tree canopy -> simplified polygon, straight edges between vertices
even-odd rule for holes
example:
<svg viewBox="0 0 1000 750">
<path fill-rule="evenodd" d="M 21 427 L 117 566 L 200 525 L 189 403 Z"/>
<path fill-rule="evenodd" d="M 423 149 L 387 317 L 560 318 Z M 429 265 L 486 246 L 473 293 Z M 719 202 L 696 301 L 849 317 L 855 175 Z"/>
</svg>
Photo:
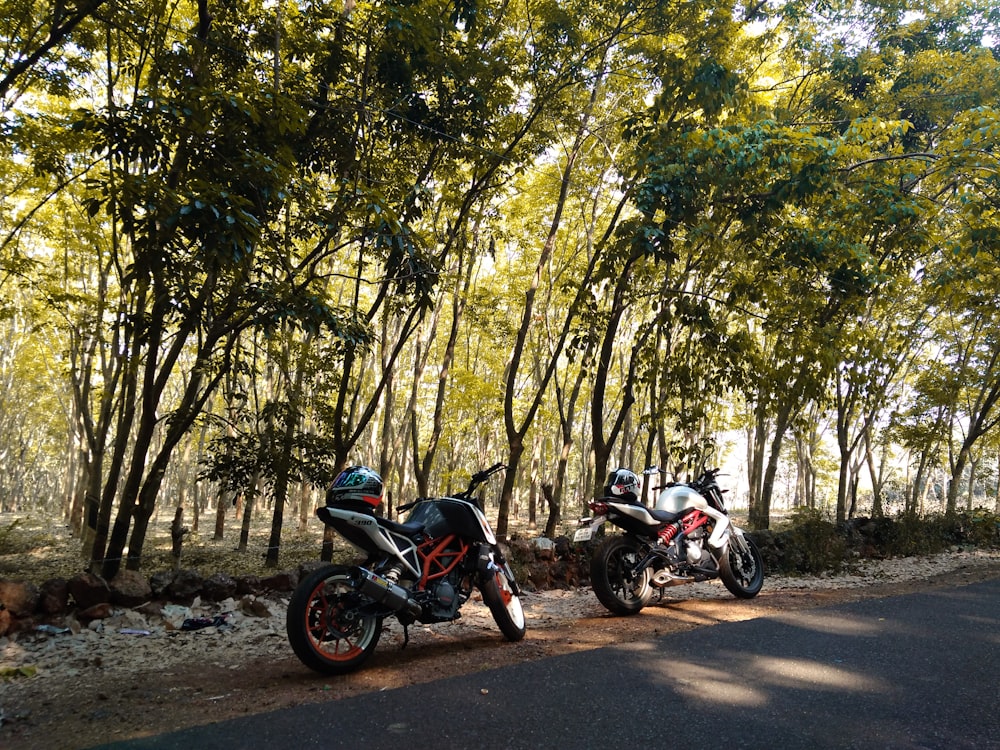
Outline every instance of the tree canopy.
<svg viewBox="0 0 1000 750">
<path fill-rule="evenodd" d="M 106 575 L 140 566 L 148 526 L 160 507 L 215 507 L 219 536 L 227 505 L 265 499 L 274 514 L 269 560 L 276 563 L 286 507 L 304 523 L 322 485 L 349 463 L 373 465 L 396 497 L 457 489 L 470 472 L 499 460 L 509 465 L 496 512 L 498 533 L 547 498 L 552 535 L 563 511 L 578 511 L 616 464 L 688 475 L 709 460 L 737 465 L 752 527 L 767 528 L 784 473 L 799 475 L 792 503 L 827 505 L 840 521 L 857 510 L 859 478 L 867 467 L 875 515 L 890 507 L 887 465 L 904 487 L 898 509 L 916 513 L 943 476 L 942 509 L 999 493 L 981 458 L 998 455 L 996 279 L 1000 262 L 1000 11 L 991 3 L 848 2 L 706 3 L 651 0 L 615 5 L 590 0 L 346 2 L 137 2 L 0 0 L 0 197 L 0 507 L 57 509 L 78 528 L 92 568 Z M 838 467 L 818 493 L 816 450 L 829 452 Z M 814 439 L 825 419 L 836 426 L 825 446 Z"/>
</svg>

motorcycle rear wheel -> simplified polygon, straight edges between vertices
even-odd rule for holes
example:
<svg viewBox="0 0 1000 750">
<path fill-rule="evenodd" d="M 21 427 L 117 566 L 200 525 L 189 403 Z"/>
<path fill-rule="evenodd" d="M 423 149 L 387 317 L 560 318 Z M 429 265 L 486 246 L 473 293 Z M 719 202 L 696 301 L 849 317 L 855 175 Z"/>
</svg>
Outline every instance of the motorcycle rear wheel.
<svg viewBox="0 0 1000 750">
<path fill-rule="evenodd" d="M 502 570 L 494 570 L 491 575 L 485 575 L 480 587 L 484 601 L 489 609 L 498 627 L 507 640 L 513 642 L 521 640 L 526 632 L 526 622 L 522 606 L 519 598 L 512 588 L 506 576 Z"/>
<path fill-rule="evenodd" d="M 317 672 L 330 675 L 349 673 L 359 668 L 374 651 L 382 632 L 382 616 L 361 613 L 360 608 L 371 601 L 350 585 L 349 567 L 330 565 L 318 569 L 303 579 L 293 593 L 287 610 L 286 627 L 288 638 L 293 651 L 304 665 Z"/>
<path fill-rule="evenodd" d="M 637 614 L 649 603 L 652 595 L 652 588 L 650 584 L 650 572 L 647 567 L 637 575 L 631 576 L 631 569 L 646 556 L 641 544 L 630 536 L 614 535 L 605 538 L 594 551 L 590 567 L 592 587 L 599 601 L 610 611 L 616 614 L 625 616 Z"/>
<path fill-rule="evenodd" d="M 737 598 L 749 599 L 757 595 L 762 588 L 764 577 L 763 561 L 759 551 L 753 540 L 746 536 L 739 537 L 734 534 L 727 546 L 727 552 L 719 561 L 719 576 L 726 588 Z"/>
</svg>

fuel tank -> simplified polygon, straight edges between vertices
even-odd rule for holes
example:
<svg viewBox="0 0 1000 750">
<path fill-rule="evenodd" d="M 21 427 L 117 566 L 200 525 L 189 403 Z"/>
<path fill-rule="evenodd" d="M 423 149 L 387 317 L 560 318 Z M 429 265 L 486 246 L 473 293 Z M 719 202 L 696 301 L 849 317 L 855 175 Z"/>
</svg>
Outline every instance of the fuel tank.
<svg viewBox="0 0 1000 750">
<path fill-rule="evenodd" d="M 679 484 L 665 488 L 659 495 L 655 504 L 655 509 L 676 513 L 692 508 L 706 510 L 709 506 L 705 497 L 687 485 Z"/>
</svg>

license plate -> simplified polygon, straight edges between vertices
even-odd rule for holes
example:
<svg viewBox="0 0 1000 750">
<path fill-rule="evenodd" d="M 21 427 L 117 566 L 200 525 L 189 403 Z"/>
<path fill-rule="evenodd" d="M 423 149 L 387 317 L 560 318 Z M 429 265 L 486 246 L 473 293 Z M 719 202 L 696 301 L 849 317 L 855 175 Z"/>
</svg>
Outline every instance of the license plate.
<svg viewBox="0 0 1000 750">
<path fill-rule="evenodd" d="M 593 534 L 593 527 L 588 525 L 577 529 L 574 535 L 574 542 L 582 542 L 591 541 Z"/>
</svg>

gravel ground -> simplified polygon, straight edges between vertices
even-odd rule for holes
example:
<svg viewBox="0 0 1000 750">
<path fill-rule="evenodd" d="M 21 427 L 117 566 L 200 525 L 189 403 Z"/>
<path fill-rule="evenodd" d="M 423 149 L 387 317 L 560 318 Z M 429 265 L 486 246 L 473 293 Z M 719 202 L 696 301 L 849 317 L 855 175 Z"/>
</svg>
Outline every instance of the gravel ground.
<svg viewBox="0 0 1000 750">
<path fill-rule="evenodd" d="M 522 597 L 529 635 L 517 645 L 504 642 L 484 605 L 476 597 L 465 605 L 459 621 L 431 626 L 411 626 L 409 646 L 403 651 L 402 629 L 393 622 L 384 634 L 374 658 L 359 672 L 342 678 L 321 677 L 306 670 L 295 658 L 286 641 L 284 619 L 287 597 L 167 608 L 161 618 L 125 610 L 85 628 L 71 621 L 65 633 L 31 632 L 0 640 L 0 693 L 0 746 L 9 750 L 76 750 L 98 744 L 301 703 L 329 700 L 617 642 L 646 638 L 672 631 L 761 616 L 853 598 L 888 595 L 946 583 L 963 583 L 1000 575 L 1000 551 L 956 551 L 927 557 L 861 562 L 843 574 L 807 578 L 767 577 L 762 594 L 748 602 L 734 599 L 718 581 L 670 588 L 637 618 L 610 617 L 588 588 L 527 593 Z M 186 619 L 225 615 L 223 624 L 189 631 L 180 628 Z"/>
</svg>

